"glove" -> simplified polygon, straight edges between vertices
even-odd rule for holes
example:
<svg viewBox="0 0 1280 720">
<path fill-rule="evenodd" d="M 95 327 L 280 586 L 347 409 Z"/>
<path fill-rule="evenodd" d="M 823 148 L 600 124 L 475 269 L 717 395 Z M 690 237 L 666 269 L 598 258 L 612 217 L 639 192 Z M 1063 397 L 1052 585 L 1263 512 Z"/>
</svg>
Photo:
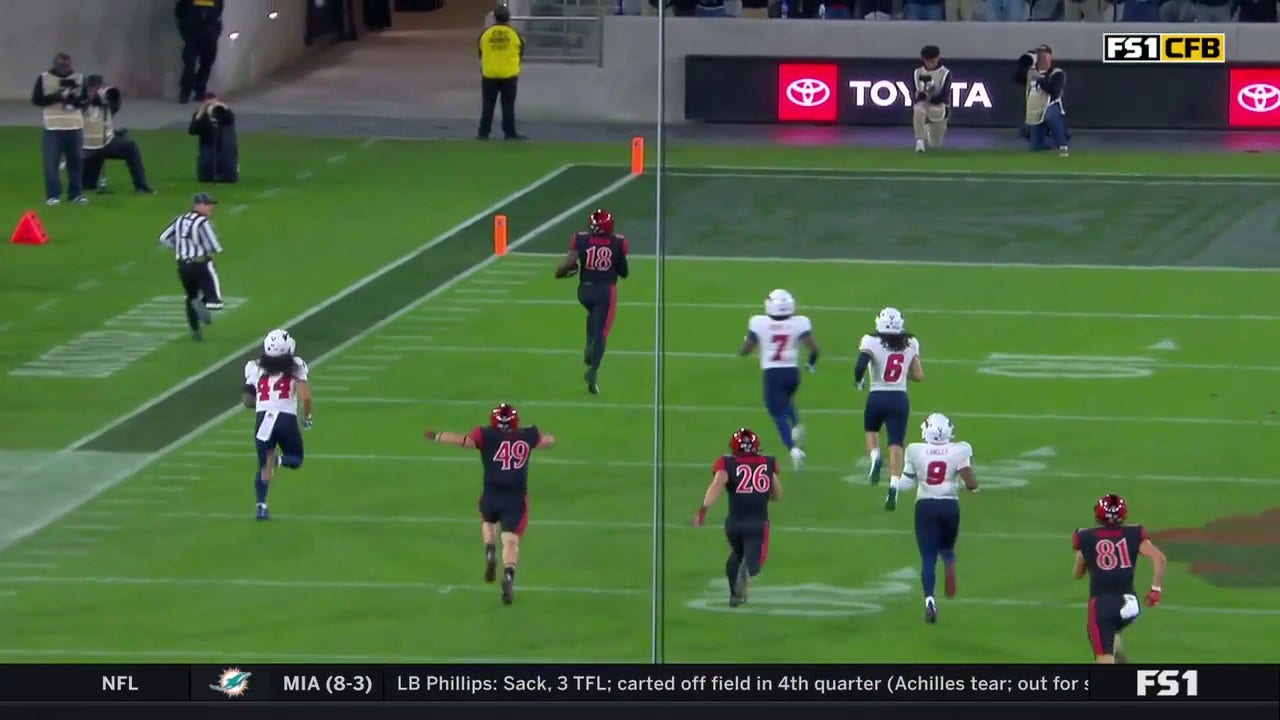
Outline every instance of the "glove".
<svg viewBox="0 0 1280 720">
<path fill-rule="evenodd" d="M 424 433 L 425 438 L 429 441 L 435 441 L 439 434 L 438 432 L 434 430 L 429 428 Z"/>
<path fill-rule="evenodd" d="M 808 364 L 807 367 L 809 373 L 816 373 L 816 365 L 812 364 Z"/>
<path fill-rule="evenodd" d="M 891 487 L 888 492 L 885 500 L 884 507 L 885 511 L 894 511 L 896 508 L 896 500 L 897 490 Z"/>
<path fill-rule="evenodd" d="M 696 513 L 692 523 L 694 527 L 702 527 L 705 523 L 705 519 L 707 512 L 707 508 L 704 506 Z"/>
<path fill-rule="evenodd" d="M 307 429 L 311 429 L 313 425 L 312 416 L 306 416 L 303 420 L 303 427 Z"/>
<path fill-rule="evenodd" d="M 860 391 L 864 390 L 866 383 L 865 379 L 856 381 L 856 390 Z"/>
<path fill-rule="evenodd" d="M 1161 600 L 1161 588 L 1156 586 L 1152 586 L 1146 596 L 1146 604 L 1151 607 L 1157 606 Z"/>
</svg>

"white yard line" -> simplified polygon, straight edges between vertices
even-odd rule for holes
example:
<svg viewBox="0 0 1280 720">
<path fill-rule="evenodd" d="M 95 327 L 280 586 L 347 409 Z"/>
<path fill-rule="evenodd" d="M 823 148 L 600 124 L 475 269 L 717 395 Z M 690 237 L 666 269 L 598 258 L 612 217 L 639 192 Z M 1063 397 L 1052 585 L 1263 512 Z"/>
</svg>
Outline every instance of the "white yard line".
<svg viewBox="0 0 1280 720">
<path fill-rule="evenodd" d="M 993 317 L 1064 318 L 1076 319 L 1206 321 L 1218 322 L 1241 321 L 1256 321 L 1271 322 L 1280 321 L 1280 314 L 1260 314 L 1254 313 L 1234 314 L 1188 313 L 1120 312 L 1015 309 L 945 308 L 911 308 L 906 306 L 899 308 L 905 316 L 924 315 Z M 668 300 L 662 304 L 666 308 L 705 310 L 724 310 L 749 315 L 761 311 L 760 303 L 753 301 L 734 303 L 680 302 Z M 883 307 L 803 304 L 798 308 L 807 314 L 822 312 L 877 314 Z M 550 298 L 533 299 L 519 298 L 520 305 L 564 306 L 565 300 Z M 645 301 L 624 301 L 617 303 L 619 307 L 653 308 L 656 303 Z M 469 299 L 468 303 L 507 304 L 508 300 Z"/>
<path fill-rule="evenodd" d="M 1146 180 L 1174 179 L 1199 181 L 1203 184 L 1231 180 L 1255 181 L 1276 184 L 1280 183 L 1274 176 L 1261 174 L 1233 174 L 1213 173 L 1189 175 L 1162 173 L 1081 171 L 1001 170 L 977 172 L 962 169 L 872 168 L 853 170 L 846 168 L 820 167 L 779 168 L 774 166 L 730 165 L 669 166 L 674 170 L 682 172 L 716 171 L 743 172 L 761 171 L 766 172 L 788 172 L 808 176 L 825 173 L 838 175 L 852 173 L 870 174 L 892 179 L 897 176 L 925 175 L 943 177 L 955 176 L 968 177 L 1044 177 L 1064 182 L 1078 182 L 1082 180 L 1111 178 L 1128 180 L 1134 184 L 1145 184 Z M 584 165 L 598 167 L 617 167 L 613 165 L 596 163 Z"/>
<path fill-rule="evenodd" d="M 89 279 L 82 282 L 75 287 L 75 292 L 84 292 L 90 290 L 98 285 L 99 281 L 95 279 Z"/>
<path fill-rule="evenodd" d="M 1122 477 L 1127 480 L 1137 480 L 1167 483 L 1174 482 L 1207 484 L 1280 486 L 1280 478 L 1129 473 L 1125 471 L 1111 472 L 1076 472 L 1047 469 L 1034 472 L 1032 477 L 1045 481 L 1060 479 L 1089 479 Z M 308 453 L 310 459 L 367 463 L 424 463 L 475 464 L 472 456 L 445 455 L 403 455 L 384 453 Z M 537 461 L 540 465 L 615 468 L 652 469 L 652 460 L 597 460 L 542 456 Z M 805 465 L 806 472 L 845 476 L 854 468 L 853 461 L 858 458 L 851 457 L 849 465 L 843 466 Z M 186 454 L 198 457 L 243 459 L 244 453 L 193 450 Z M 663 467 L 677 469 L 706 469 L 707 462 L 663 461 Z M 960 413 L 948 413 L 954 417 L 967 417 Z"/>
<path fill-rule="evenodd" d="M 82 557 L 87 555 L 89 551 L 82 549 L 35 548 L 24 549 L 21 554 L 40 557 Z"/>
<path fill-rule="evenodd" d="M 15 561 L 0 561 L 0 570 L 13 569 L 36 570 L 50 570 L 60 566 L 56 563 L 29 562 Z"/>
<path fill-rule="evenodd" d="M 230 659 L 264 662 L 270 660 L 313 663 L 367 662 L 412 664 L 417 663 L 497 664 L 515 663 L 554 664 L 597 664 L 641 661 L 641 657 L 615 658 L 575 658 L 506 656 L 502 657 L 467 657 L 457 656 L 332 654 L 265 651 L 166 649 L 159 650 L 70 648 L 64 649 L 29 648 L 0 648 L 0 655 L 16 657 L 45 658 L 59 657 L 78 658 L 111 658 L 162 661 L 177 661 L 191 659 L 201 659 L 213 662 L 226 662 Z M 0 591 L 0 594 L 16 594 L 16 591 Z"/>
<path fill-rule="evenodd" d="M 33 308 L 33 312 L 39 313 L 44 312 L 59 304 L 60 300 L 59 298 L 52 298 L 54 299 L 49 299 Z"/>
<path fill-rule="evenodd" d="M 529 185 L 486 208 L 385 266 L 306 310 L 280 326 L 291 327 L 316 314 L 440 244 L 456 236 L 473 224 L 481 221 L 506 208 L 512 203 L 558 178 L 573 166 L 565 165 L 545 175 Z M 237 407 L 230 408 L 158 451 L 145 456 L 132 471 L 119 473 L 112 481 L 101 484 L 97 492 L 63 504 L 51 515 L 0 535 L 0 551 L 49 525 L 179 447 L 204 434 L 207 430 L 220 424 L 243 408 Z M 50 464 L 67 457 L 119 426 L 147 411 L 190 386 L 207 378 L 222 366 L 239 359 L 259 346 L 255 344 L 238 349 L 132 410 L 19 473 L 20 478 L 36 475 Z M 402 311 L 366 329 L 311 363 L 316 365 L 370 335 L 403 313 Z M 442 293 L 454 284 L 492 263 L 492 256 L 413 302 L 409 307 L 415 307 L 426 299 Z M 516 243 L 527 241 L 530 235 Z"/>
<path fill-rule="evenodd" d="M 813 172 L 778 169 L 768 172 L 755 172 L 744 170 L 729 172 L 714 172 L 666 169 L 663 178 L 747 180 L 756 179 L 775 181 L 795 180 L 812 181 L 842 181 L 853 182 L 869 180 L 896 182 L 917 182 L 921 181 L 983 183 L 1040 184 L 1135 185 L 1164 187 L 1175 186 L 1198 187 L 1263 187 L 1280 189 L 1280 180 L 1259 177 L 1252 179 L 1212 180 L 1195 176 L 1184 177 L 1149 175 L 1144 176 L 1072 175 L 1063 174 L 1054 176 L 1020 175 L 1014 172 L 1002 173 L 947 173 L 902 171 L 894 174 L 878 171 L 838 171 Z"/>
<path fill-rule="evenodd" d="M 422 352 L 478 354 L 499 354 L 517 356 L 581 356 L 582 351 L 570 348 L 512 348 L 468 346 L 442 346 L 423 341 L 418 347 L 410 348 Z M 1280 372 L 1280 365 L 1242 365 L 1168 362 L 1151 358 L 1121 358 L 1137 367 L 1153 370 L 1248 372 Z M 986 368 L 997 368 L 1001 366 L 1022 366 L 1036 361 L 1036 356 L 1021 358 L 956 359 L 928 356 L 921 359 L 925 366 L 934 365 Z M 706 352 L 663 350 L 663 357 L 730 362 L 740 361 L 732 349 L 725 352 Z M 608 357 L 632 357 L 652 359 L 653 350 L 627 350 L 608 348 Z M 823 355 L 826 361 L 849 364 L 856 362 L 856 356 Z M 1280 424 L 1280 420 L 1272 421 L 1222 420 L 1228 424 Z M 1078 359 L 1084 363 L 1090 356 L 1083 356 Z M 1053 360 L 1063 361 L 1062 357 L 1054 355 Z"/>
<path fill-rule="evenodd" d="M 281 580 L 265 578 L 202 578 L 93 576 L 68 577 L 47 576 L 0 577 L 0 582 L 15 585 L 138 587 L 196 587 L 238 592 L 248 588 L 265 588 L 273 590 L 293 590 L 310 593 L 321 591 L 370 592 L 421 592 L 443 595 L 459 592 L 493 593 L 492 585 L 464 582 L 455 584 L 416 582 L 368 581 L 315 579 L 311 580 Z M 632 597 L 650 597 L 651 590 L 646 588 L 554 586 L 517 585 L 518 592 L 539 594 Z M 982 598 L 964 597 L 957 602 L 992 607 L 1028 607 L 1067 610 L 1078 610 L 1085 607 L 1085 603 L 1006 598 Z M 1200 607 L 1161 604 L 1161 611 L 1242 616 L 1280 616 L 1280 608 L 1260 608 Z M 244 653 L 227 656 L 244 659 Z M 672 595 L 681 598 L 684 594 L 677 590 Z M 758 587 L 767 588 L 768 583 L 761 583 Z M 9 651 L 0 648 L 0 655 Z M 47 654 L 55 651 L 41 650 Z"/>
<path fill-rule="evenodd" d="M 1110 271 L 1169 272 L 1273 273 L 1280 272 L 1280 267 L 1229 267 L 1217 266 L 1135 265 L 1052 263 L 900 260 L 845 258 L 823 258 L 763 256 L 742 256 L 730 258 L 719 256 L 685 255 L 664 257 L 664 262 L 683 261 L 720 263 L 732 262 L 767 263 L 773 265 L 797 264 L 902 266 L 911 268 L 928 267 L 967 267 L 1003 269 L 1087 270 Z M 521 252 L 525 257 L 564 257 L 559 253 Z M 629 256 L 638 259 L 654 259 L 652 255 L 637 254 Z"/>
</svg>

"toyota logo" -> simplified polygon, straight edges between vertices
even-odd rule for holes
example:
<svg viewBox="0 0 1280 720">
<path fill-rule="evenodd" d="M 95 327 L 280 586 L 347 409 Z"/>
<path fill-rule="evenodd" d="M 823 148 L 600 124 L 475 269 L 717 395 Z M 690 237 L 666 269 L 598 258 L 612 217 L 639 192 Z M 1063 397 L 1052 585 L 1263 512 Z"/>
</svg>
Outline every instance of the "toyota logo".
<svg viewBox="0 0 1280 720">
<path fill-rule="evenodd" d="M 1258 113 L 1268 113 L 1280 108 L 1280 89 L 1273 85 L 1260 83 L 1256 83 L 1244 87 L 1238 91 L 1236 98 L 1238 105 L 1249 112 Z"/>
<path fill-rule="evenodd" d="M 831 89 L 826 83 L 820 80 L 809 78 L 802 78 L 791 82 L 786 89 L 786 96 L 794 104 L 801 107 L 815 107 L 826 103 L 831 96 Z M 1279 94 L 1274 88 L 1270 88 Z"/>
</svg>

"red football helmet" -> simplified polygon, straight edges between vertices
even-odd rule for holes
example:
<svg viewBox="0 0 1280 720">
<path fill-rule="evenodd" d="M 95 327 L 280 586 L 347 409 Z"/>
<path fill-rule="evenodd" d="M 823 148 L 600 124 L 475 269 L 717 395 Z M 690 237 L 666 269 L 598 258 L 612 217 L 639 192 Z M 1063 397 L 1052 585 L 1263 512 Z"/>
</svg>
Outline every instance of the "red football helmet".
<svg viewBox="0 0 1280 720">
<path fill-rule="evenodd" d="M 1094 508 L 1096 521 L 1102 525 L 1119 525 L 1124 521 L 1127 515 L 1127 505 L 1123 498 L 1115 494 L 1108 494 L 1099 498 Z"/>
<path fill-rule="evenodd" d="M 491 411 L 490 422 L 492 428 L 510 431 L 518 428 L 519 418 L 518 411 L 512 406 L 506 403 L 502 403 Z"/>
<path fill-rule="evenodd" d="M 759 439 L 756 433 L 749 429 L 745 428 L 741 428 L 732 435 L 730 444 L 731 454 L 740 456 L 755 455 L 759 453 L 760 445 Z"/>
<path fill-rule="evenodd" d="M 611 235 L 614 231 L 614 219 L 612 215 L 609 211 L 602 209 L 596 209 L 589 217 L 589 231 L 595 235 Z"/>
</svg>

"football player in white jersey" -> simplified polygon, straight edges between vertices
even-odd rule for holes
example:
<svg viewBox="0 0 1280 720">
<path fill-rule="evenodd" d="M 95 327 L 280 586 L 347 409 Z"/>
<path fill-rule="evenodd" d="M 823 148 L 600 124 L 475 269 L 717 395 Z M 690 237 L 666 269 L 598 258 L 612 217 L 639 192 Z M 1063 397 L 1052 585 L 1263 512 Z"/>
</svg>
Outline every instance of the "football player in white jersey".
<svg viewBox="0 0 1280 720">
<path fill-rule="evenodd" d="M 244 371 L 243 401 L 245 406 L 256 411 L 255 442 L 260 469 L 255 477 L 258 520 L 269 520 L 267 493 L 276 467 L 280 465 L 297 470 L 303 463 L 303 441 L 299 427 L 298 403 L 301 398 L 303 415 L 300 423 L 307 428 L 312 427 L 312 399 L 308 381 L 307 363 L 295 355 L 296 343 L 286 330 L 276 329 L 267 334 L 263 342 L 263 352 L 259 359 L 248 361 Z"/>
<path fill-rule="evenodd" d="M 863 335 L 855 371 L 855 380 L 860 391 L 870 380 L 870 390 L 865 404 L 864 423 L 866 447 L 871 463 L 869 475 L 872 486 L 879 484 L 881 467 L 880 431 L 884 428 L 888 437 L 891 479 L 901 476 L 903 465 L 903 449 L 910 410 L 906 382 L 924 380 L 924 374 L 920 359 L 920 344 L 914 336 L 904 331 L 905 322 L 901 312 L 895 308 L 887 307 L 880 312 L 875 320 L 876 334 Z"/>
<path fill-rule="evenodd" d="M 914 528 L 922 564 L 921 579 L 925 602 L 925 618 L 928 623 L 937 623 L 937 612 L 935 593 L 937 560 L 940 555 L 945 566 L 945 597 L 952 598 L 956 593 L 956 559 L 955 548 L 960 526 L 960 513 L 957 478 L 971 493 L 980 490 L 972 464 L 973 449 L 968 442 L 953 442 L 954 426 L 944 414 L 932 413 L 926 418 L 921 427 L 924 443 L 911 443 L 906 449 L 906 458 L 903 476 L 891 480 L 885 504 L 885 510 L 895 510 L 898 492 L 909 490 L 912 484 L 919 482 L 914 515 Z"/>
<path fill-rule="evenodd" d="M 820 351 L 813 337 L 811 322 L 808 317 L 795 314 L 795 298 L 786 290 L 776 289 L 769 294 L 764 303 L 765 315 L 752 316 L 740 353 L 744 358 L 758 347 L 763 379 L 763 398 L 766 409 L 775 424 L 797 470 L 802 466 L 806 453 L 799 447 L 803 440 L 803 431 L 795 405 L 795 398 L 800 384 L 799 357 L 802 344 L 808 351 L 807 366 L 809 371 L 814 372 Z"/>
</svg>

